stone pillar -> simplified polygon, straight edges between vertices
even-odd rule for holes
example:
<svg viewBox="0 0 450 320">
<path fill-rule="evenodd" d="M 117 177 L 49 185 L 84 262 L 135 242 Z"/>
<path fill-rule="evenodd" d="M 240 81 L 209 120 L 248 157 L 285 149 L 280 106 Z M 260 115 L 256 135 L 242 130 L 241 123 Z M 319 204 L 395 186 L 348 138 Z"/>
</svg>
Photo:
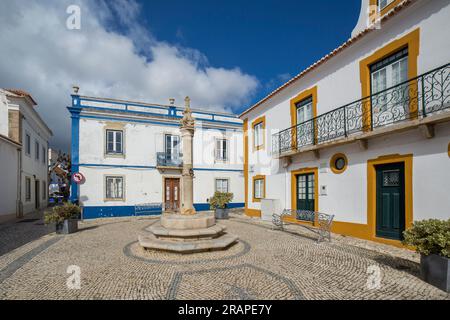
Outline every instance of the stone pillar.
<svg viewBox="0 0 450 320">
<path fill-rule="evenodd" d="M 194 176 L 193 171 L 193 138 L 195 130 L 195 123 L 190 108 L 190 101 L 189 97 L 185 97 L 185 110 L 183 113 L 183 117 L 181 120 L 181 131 L 183 147 L 183 158 L 182 181 L 182 198 L 181 215 L 194 215 L 196 212 L 193 203 L 193 180 Z"/>
</svg>

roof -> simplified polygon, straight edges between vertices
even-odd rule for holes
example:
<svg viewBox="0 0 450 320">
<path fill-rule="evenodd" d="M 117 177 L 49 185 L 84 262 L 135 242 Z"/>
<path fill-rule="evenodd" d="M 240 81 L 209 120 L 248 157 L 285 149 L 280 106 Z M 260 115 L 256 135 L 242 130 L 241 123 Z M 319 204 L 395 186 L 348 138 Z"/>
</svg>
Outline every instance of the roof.
<svg viewBox="0 0 450 320">
<path fill-rule="evenodd" d="M 158 104 L 136 101 L 126 100 L 111 98 L 104 98 L 88 96 L 80 95 L 72 95 L 78 97 L 83 100 L 89 99 L 90 100 L 95 100 L 101 102 L 115 102 L 123 104 L 129 104 L 127 103 L 134 104 L 144 106 L 149 106 L 165 108 L 169 109 L 170 107 L 174 107 L 178 110 L 184 110 L 184 107 L 177 105 Z M 237 114 L 226 112 L 221 112 L 207 109 L 191 108 L 192 112 L 206 113 L 210 113 L 215 115 L 239 118 Z"/>
<path fill-rule="evenodd" d="M 37 103 L 29 93 L 23 90 L 19 89 L 4 89 L 4 90 L 14 94 L 20 97 L 26 97 L 30 99 L 34 105 L 37 105 Z"/>
<path fill-rule="evenodd" d="M 270 93 L 268 95 L 240 114 L 239 117 L 243 117 L 243 116 L 256 108 L 280 92 L 296 82 L 315 69 L 329 60 L 333 57 L 361 39 L 366 35 L 370 33 L 375 30 L 372 26 L 363 30 L 359 33 L 349 39 L 340 46 L 319 60 L 279 87 Z M 390 19 L 394 16 L 398 14 L 401 10 L 409 6 L 409 5 L 416 0 L 405 0 L 392 9 L 377 21 L 375 22 L 384 22 Z"/>
</svg>

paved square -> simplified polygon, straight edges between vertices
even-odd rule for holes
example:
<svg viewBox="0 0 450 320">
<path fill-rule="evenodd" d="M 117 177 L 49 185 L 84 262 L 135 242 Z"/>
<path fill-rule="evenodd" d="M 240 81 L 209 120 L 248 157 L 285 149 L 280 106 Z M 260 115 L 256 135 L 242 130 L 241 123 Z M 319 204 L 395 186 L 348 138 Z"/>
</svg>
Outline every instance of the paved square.
<svg viewBox="0 0 450 320">
<path fill-rule="evenodd" d="M 289 226 L 285 232 L 271 230 L 270 224 L 234 214 L 231 219 L 220 223 L 226 225 L 229 231 L 239 236 L 241 241 L 226 251 L 201 253 L 193 255 L 183 255 L 142 250 L 137 243 L 137 234 L 145 234 L 144 228 L 156 222 L 157 218 L 128 218 L 106 219 L 80 223 L 80 232 L 62 237 L 52 233 L 37 237 L 29 242 L 0 256 L 0 299 L 7 299 L 450 299 L 449 295 L 419 280 L 418 256 L 410 251 L 334 235 L 332 243 L 316 244 L 314 233 L 297 226 Z M 81 290 L 69 290 L 66 284 L 69 275 L 67 269 L 71 264 L 81 267 Z M 370 290 L 368 283 L 372 284 L 371 266 L 380 272 L 380 286 Z M 15 225 L 0 229 L 0 238 L 12 239 L 10 232 L 21 232 Z M 27 231 L 33 228 L 23 226 Z M 28 233 L 27 238 L 33 239 Z"/>
</svg>

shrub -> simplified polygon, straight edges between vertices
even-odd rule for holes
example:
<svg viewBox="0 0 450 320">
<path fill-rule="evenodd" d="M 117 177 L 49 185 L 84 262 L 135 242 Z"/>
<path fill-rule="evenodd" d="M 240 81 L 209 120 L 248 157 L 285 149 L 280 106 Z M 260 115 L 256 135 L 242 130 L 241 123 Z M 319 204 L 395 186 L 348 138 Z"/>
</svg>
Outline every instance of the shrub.
<svg viewBox="0 0 450 320">
<path fill-rule="evenodd" d="M 403 243 L 415 247 L 417 252 L 424 255 L 436 254 L 450 259 L 450 219 L 446 221 L 434 219 L 415 222 L 412 227 L 404 232 L 404 238 Z"/>
<path fill-rule="evenodd" d="M 213 210 L 217 208 L 221 209 L 225 209 L 229 203 L 233 200 L 233 193 L 227 193 L 215 192 L 214 196 L 210 199 L 210 208 Z"/>
<path fill-rule="evenodd" d="M 62 223 L 64 220 L 74 218 L 78 218 L 80 214 L 81 210 L 78 206 L 68 202 L 67 203 L 63 203 L 65 204 L 61 206 L 55 206 L 52 210 L 45 212 L 44 216 L 44 220 L 46 224 L 53 223 Z"/>
</svg>

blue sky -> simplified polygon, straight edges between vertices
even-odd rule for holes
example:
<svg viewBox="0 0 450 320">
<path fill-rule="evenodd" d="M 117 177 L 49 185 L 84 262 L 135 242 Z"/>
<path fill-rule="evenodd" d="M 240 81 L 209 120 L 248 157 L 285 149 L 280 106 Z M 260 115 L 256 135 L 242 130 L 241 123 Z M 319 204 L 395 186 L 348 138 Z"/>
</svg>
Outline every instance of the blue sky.
<svg viewBox="0 0 450 320">
<path fill-rule="evenodd" d="M 190 1 L 174 0 L 170 1 L 153 0 L 151 1 L 142 1 L 142 17 L 145 23 L 159 39 L 197 49 L 205 55 L 211 65 L 228 68 L 239 67 L 244 72 L 255 76 L 262 83 L 250 101 L 254 103 L 287 80 L 288 75 L 293 76 L 347 40 L 358 19 L 361 4 L 361 0 L 351 0 L 341 1 L 331 0 L 313 1 L 287 0 L 283 1 L 265 0 L 258 1 L 254 0 L 198 0 Z M 248 106 L 242 106 L 241 110 Z"/>
<path fill-rule="evenodd" d="M 177 103 L 182 105 L 185 96 L 189 95 L 194 108 L 239 113 L 341 44 L 349 38 L 360 12 L 360 0 L 285 1 L 227 0 L 153 0 L 149 1 L 127 0 L 2 0 L 0 7 L 0 56 L 9 58 L 0 60 L 0 87 L 22 89 L 30 92 L 38 104 L 36 109 L 54 132 L 50 145 L 66 150 L 70 142 L 70 117 L 65 107 L 70 104 L 71 85 L 78 85 L 82 95 L 141 101 L 167 105 L 169 98 L 175 98 Z M 80 29 L 67 28 L 68 8 L 73 5 L 79 6 L 81 17 Z"/>
</svg>

